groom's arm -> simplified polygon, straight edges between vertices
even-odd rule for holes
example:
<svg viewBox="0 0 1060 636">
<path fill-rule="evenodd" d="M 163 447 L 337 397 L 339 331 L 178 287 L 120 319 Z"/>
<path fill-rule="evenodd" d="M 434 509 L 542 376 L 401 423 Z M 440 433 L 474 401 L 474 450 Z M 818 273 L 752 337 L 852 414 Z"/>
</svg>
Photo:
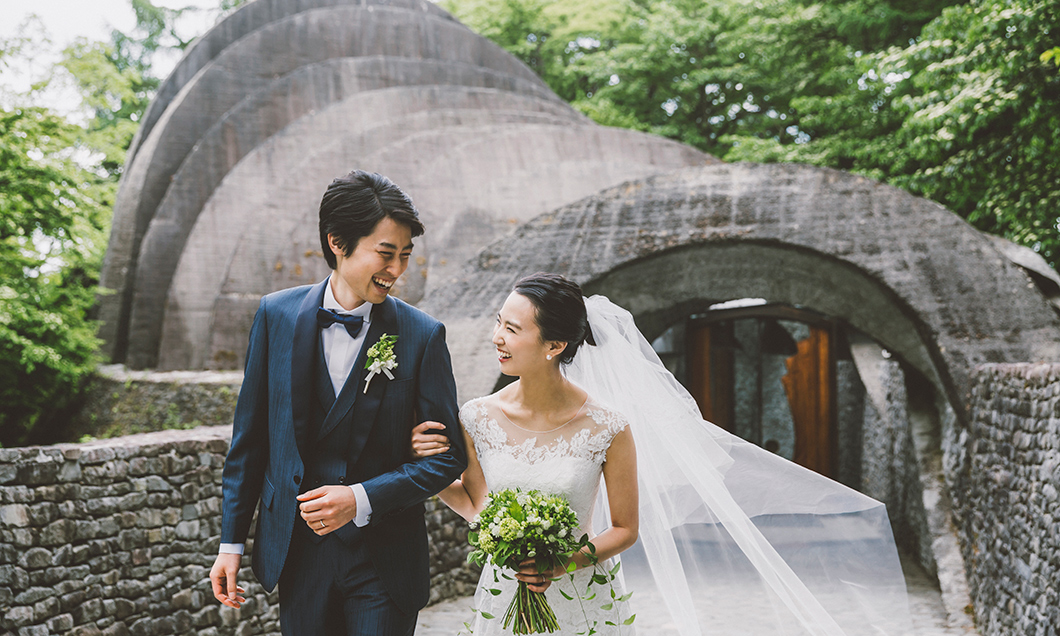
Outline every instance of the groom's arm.
<svg viewBox="0 0 1060 636">
<path fill-rule="evenodd" d="M 233 436 L 222 474 L 222 525 L 220 550 L 209 576 L 215 598 L 225 605 L 238 609 L 245 600 L 241 595 L 245 591 L 236 584 L 244 546 L 261 488 L 264 468 L 268 453 L 267 408 L 268 402 L 267 379 L 267 341 L 266 301 L 263 297 L 254 319 L 248 346 L 243 382 L 240 391 L 233 423 Z"/>
<path fill-rule="evenodd" d="M 449 439 L 449 450 L 443 453 L 403 464 L 394 470 L 362 482 L 372 509 L 372 525 L 387 516 L 421 502 L 444 489 L 460 476 L 467 465 L 467 455 L 459 422 L 456 389 L 449 352 L 445 343 L 445 329 L 441 323 L 437 323 L 429 337 L 418 374 L 417 412 L 420 420 L 441 421 L 446 427 L 443 432 Z"/>
<path fill-rule="evenodd" d="M 243 379 L 234 416 L 232 441 L 222 472 L 222 517 L 221 544 L 244 544 L 248 535 L 255 507 L 261 492 L 264 471 L 268 456 L 268 330 L 265 298 L 262 298 L 251 329 Z"/>
</svg>

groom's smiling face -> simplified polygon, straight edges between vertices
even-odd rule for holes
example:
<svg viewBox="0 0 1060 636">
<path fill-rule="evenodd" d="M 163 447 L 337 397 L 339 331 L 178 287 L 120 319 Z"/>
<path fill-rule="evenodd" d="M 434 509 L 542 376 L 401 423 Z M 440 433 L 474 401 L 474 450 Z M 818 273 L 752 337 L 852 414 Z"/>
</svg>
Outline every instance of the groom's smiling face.
<svg viewBox="0 0 1060 636">
<path fill-rule="evenodd" d="M 336 267 L 331 280 L 332 289 L 336 299 L 342 307 L 348 310 L 359 306 L 366 301 L 375 304 L 383 302 L 397 280 L 407 268 L 413 247 L 411 228 L 386 217 L 377 223 L 371 234 L 361 237 L 348 257 L 336 243 L 333 235 L 329 235 L 329 245 L 336 257 Z"/>
</svg>

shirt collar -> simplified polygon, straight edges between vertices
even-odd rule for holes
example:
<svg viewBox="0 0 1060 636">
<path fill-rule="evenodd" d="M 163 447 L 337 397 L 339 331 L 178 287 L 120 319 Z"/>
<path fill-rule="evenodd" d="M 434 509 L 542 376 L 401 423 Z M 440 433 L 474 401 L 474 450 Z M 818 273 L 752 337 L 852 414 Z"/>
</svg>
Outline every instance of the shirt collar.
<svg viewBox="0 0 1060 636">
<path fill-rule="evenodd" d="M 371 312 L 373 307 L 372 303 L 366 301 L 352 310 L 347 310 L 342 307 L 335 298 L 331 286 L 331 278 L 329 275 L 322 302 L 322 306 L 326 309 L 334 310 L 336 313 L 347 315 L 357 315 L 362 317 L 366 322 L 369 321 Z"/>
</svg>

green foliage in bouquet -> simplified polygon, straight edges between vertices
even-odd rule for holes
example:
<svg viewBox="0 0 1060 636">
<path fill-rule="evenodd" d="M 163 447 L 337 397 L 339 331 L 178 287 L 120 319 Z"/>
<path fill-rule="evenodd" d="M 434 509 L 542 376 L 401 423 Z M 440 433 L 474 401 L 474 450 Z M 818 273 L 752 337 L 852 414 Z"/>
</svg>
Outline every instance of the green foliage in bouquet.
<svg viewBox="0 0 1060 636">
<path fill-rule="evenodd" d="M 485 507 L 472 522 L 468 540 L 475 549 L 467 556 L 470 562 L 483 566 L 489 561 L 499 568 L 518 570 L 523 562 L 534 558 L 539 573 L 564 568 L 573 583 L 573 573 L 578 566 L 571 558 L 578 552 L 585 551 L 591 563 L 596 567 L 595 548 L 586 534 L 576 538 L 579 525 L 577 515 L 564 497 L 533 490 L 524 492 L 519 489 L 508 489 L 489 494 Z M 529 590 L 528 585 L 520 580 L 516 592 L 504 615 L 504 629 L 511 627 L 514 634 L 552 633 L 559 630 L 556 617 L 544 594 Z M 610 571 L 594 573 L 584 594 L 578 597 L 584 615 L 584 603 L 596 599 L 596 593 L 591 591 L 592 584 L 610 584 L 610 600 L 602 609 L 612 610 L 615 603 L 628 600 L 629 594 L 618 597 L 612 584 L 621 564 L 616 564 Z M 587 630 L 579 633 L 591 635 L 596 633 L 596 624 L 589 625 L 586 616 Z M 486 619 L 496 618 L 487 612 L 477 610 Z M 501 594 L 501 589 L 487 589 L 494 596 Z M 569 602 L 575 598 L 559 590 Z M 624 624 L 632 623 L 634 617 L 630 617 Z M 511 580 L 512 576 L 502 573 L 505 578 Z"/>
</svg>

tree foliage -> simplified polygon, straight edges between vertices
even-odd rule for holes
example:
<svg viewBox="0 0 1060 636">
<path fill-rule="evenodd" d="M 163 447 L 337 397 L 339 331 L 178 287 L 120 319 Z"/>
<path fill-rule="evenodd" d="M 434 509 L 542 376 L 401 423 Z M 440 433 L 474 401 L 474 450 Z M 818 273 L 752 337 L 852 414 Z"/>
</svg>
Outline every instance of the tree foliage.
<svg viewBox="0 0 1060 636">
<path fill-rule="evenodd" d="M 183 11 L 156 7 L 147 0 L 131 0 L 138 26 L 132 35 L 114 30 L 110 42 L 77 41 L 64 51 L 58 69 L 23 95 L 5 93 L 5 103 L 0 108 L 0 406 L 0 444 L 7 445 L 55 441 L 59 416 L 77 401 L 82 386 L 97 364 L 97 326 L 91 319 L 113 202 L 126 152 L 142 114 L 160 81 L 151 72 L 153 56 L 162 49 L 182 50 L 189 42 L 178 36 L 174 23 Z M 65 71 L 81 95 L 83 124 L 79 125 L 38 104 L 41 94 L 60 76 L 59 69 Z M 33 54 L 30 34 L 0 41 L 0 67 Z"/>
<path fill-rule="evenodd" d="M 38 421 L 70 404 L 85 377 L 95 368 L 96 326 L 86 317 L 94 301 L 94 293 L 109 217 L 109 190 L 99 176 L 73 162 L 71 149 L 80 131 L 60 117 L 40 107 L 0 108 L 0 404 L 0 444 L 9 445 L 34 441 L 33 432 Z"/>
<path fill-rule="evenodd" d="M 599 123 L 652 132 L 688 143 L 729 161 L 791 161 L 830 166 L 865 174 L 938 201 L 979 227 L 1035 248 L 1054 265 L 1060 258 L 1060 231 L 1057 227 L 1060 165 L 1057 152 L 1058 119 L 1058 4 L 1044 0 L 640 0 L 449 0 L 446 6 L 470 26 L 514 53 L 541 75 L 556 92 Z"/>
<path fill-rule="evenodd" d="M 860 172 L 938 201 L 982 229 L 1034 248 L 1054 266 L 1060 258 L 1060 158 L 1054 150 L 1060 143 L 1060 75 L 1043 57 L 1060 31 L 1060 6 L 1045 0 L 980 0 L 948 9 L 926 26 L 916 43 L 903 48 L 895 47 L 860 58 L 850 77 L 857 88 L 834 96 L 805 95 L 794 101 L 810 139 L 809 143 L 784 147 L 779 144 L 732 154 L 739 158 L 805 161 Z"/>
<path fill-rule="evenodd" d="M 502 0 L 451 0 L 444 6 L 472 28 L 509 50 L 536 71 L 559 95 L 601 123 L 640 129 L 677 139 L 723 157 L 733 143 L 722 138 L 736 134 L 791 143 L 804 138 L 799 125 L 800 112 L 791 106 L 791 100 L 804 95 L 833 95 L 848 89 L 847 74 L 861 52 L 909 42 L 925 24 L 956 0 L 830 0 L 822 3 L 797 0 Z"/>
<path fill-rule="evenodd" d="M 163 51 L 183 51 L 192 40 L 181 35 L 176 27 L 177 19 L 194 8 L 173 9 L 156 6 L 148 0 L 130 0 L 136 19 L 136 28 L 132 34 L 113 29 L 110 41 L 104 42 L 79 38 L 64 50 L 59 66 L 69 74 L 82 99 L 82 106 L 88 117 L 81 140 L 85 146 L 101 154 L 100 166 L 111 176 L 118 177 L 124 165 L 125 154 L 138 128 L 140 119 L 162 80 L 154 75 L 152 66 L 155 55 Z"/>
</svg>

